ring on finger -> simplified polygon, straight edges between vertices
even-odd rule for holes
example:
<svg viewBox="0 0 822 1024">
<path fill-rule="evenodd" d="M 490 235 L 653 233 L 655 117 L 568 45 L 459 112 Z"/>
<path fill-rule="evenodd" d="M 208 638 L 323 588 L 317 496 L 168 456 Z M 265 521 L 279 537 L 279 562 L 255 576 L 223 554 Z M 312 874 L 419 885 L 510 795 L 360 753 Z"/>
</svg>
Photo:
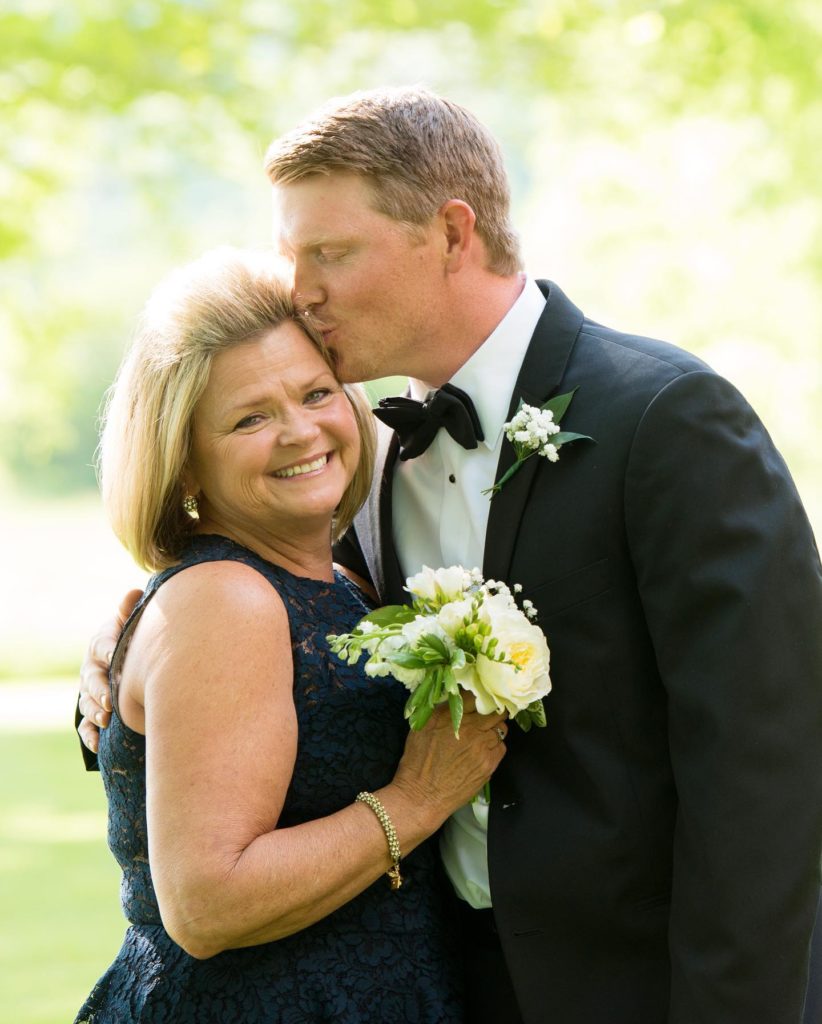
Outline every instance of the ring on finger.
<svg viewBox="0 0 822 1024">
<path fill-rule="evenodd" d="M 501 726 L 496 726 L 495 731 L 501 744 L 503 742 L 504 742 L 506 734 Z"/>
</svg>

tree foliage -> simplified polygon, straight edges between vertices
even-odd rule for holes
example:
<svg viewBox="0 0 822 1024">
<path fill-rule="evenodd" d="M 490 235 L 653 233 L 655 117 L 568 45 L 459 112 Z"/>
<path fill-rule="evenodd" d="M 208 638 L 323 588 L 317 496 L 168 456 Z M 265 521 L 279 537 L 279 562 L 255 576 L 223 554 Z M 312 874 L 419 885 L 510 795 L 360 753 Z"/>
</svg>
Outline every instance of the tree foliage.
<svg viewBox="0 0 822 1024">
<path fill-rule="evenodd" d="M 0 442 L 13 475 L 47 489 L 89 485 L 99 399 L 111 378 L 139 302 L 164 268 L 220 240 L 264 243 L 268 230 L 261 157 L 267 141 L 327 96 L 382 83 L 423 81 L 477 109 L 504 142 L 516 188 L 526 193 L 545 168 L 534 162 L 532 139 L 544 130 L 545 99 L 563 111 L 565 123 L 630 147 L 653 127 L 688 115 L 753 126 L 762 159 L 740 169 L 739 204 L 778 210 L 800 207 L 819 222 L 814 196 L 822 176 L 822 10 L 816 0 L 664 0 L 655 4 L 623 0 L 318 0 L 301 4 L 279 0 L 7 0 L 0 13 L 0 183 L 7 200 L 0 205 L 0 373 Z M 822 232 L 810 233 L 797 258 L 804 272 L 822 278 Z"/>
</svg>

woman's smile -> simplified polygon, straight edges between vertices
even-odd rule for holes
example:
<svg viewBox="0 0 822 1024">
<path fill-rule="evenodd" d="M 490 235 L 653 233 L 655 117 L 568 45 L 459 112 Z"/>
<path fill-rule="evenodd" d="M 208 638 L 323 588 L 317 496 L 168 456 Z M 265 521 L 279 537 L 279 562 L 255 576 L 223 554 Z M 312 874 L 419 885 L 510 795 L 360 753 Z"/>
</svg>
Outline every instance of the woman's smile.
<svg viewBox="0 0 822 1024">
<path fill-rule="evenodd" d="M 304 476 L 315 473 L 325 468 L 333 453 L 326 453 L 313 459 L 300 462 L 274 471 L 272 475 L 279 479 L 287 479 L 299 476 Z"/>
</svg>

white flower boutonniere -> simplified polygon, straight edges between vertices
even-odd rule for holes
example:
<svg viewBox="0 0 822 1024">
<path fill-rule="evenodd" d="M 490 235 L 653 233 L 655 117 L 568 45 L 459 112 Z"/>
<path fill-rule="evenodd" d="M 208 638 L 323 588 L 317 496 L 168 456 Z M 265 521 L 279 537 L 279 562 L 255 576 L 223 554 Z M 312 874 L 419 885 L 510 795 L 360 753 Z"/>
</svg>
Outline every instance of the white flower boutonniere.
<svg viewBox="0 0 822 1024">
<path fill-rule="evenodd" d="M 515 447 L 516 461 L 494 485 L 482 492 L 493 497 L 520 468 L 527 459 L 537 453 L 552 462 L 558 461 L 560 448 L 565 444 L 578 440 L 594 440 L 591 436 L 561 430 L 559 425 L 577 389 L 555 397 L 540 407 L 532 406 L 522 402 L 512 420 L 503 426 L 507 438 Z"/>
<path fill-rule="evenodd" d="M 540 628 L 531 621 L 537 613 L 530 601 L 523 601 L 520 610 L 511 590 L 503 582 L 484 581 L 478 569 L 469 572 L 459 565 L 435 570 L 426 567 L 405 582 L 413 604 L 381 607 L 363 618 L 351 633 L 327 636 L 331 651 L 352 665 L 366 652 L 365 673 L 371 677 L 392 676 L 410 691 L 404 712 L 412 730 L 423 728 L 438 704 L 448 703 L 454 732 L 458 737 L 463 711 L 463 690 L 474 693 L 478 713 L 506 712 L 525 730 L 546 724 L 542 698 L 551 690 L 548 644 Z"/>
</svg>

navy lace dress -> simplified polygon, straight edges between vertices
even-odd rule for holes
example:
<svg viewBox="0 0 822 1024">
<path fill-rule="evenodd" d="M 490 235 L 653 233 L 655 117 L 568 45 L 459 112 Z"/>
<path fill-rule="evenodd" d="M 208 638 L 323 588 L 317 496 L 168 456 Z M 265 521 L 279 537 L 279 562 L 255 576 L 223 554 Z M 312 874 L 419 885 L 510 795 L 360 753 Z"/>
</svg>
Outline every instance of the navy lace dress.
<svg viewBox="0 0 822 1024">
<path fill-rule="evenodd" d="M 300 932 L 275 942 L 223 952 L 208 960 L 195 960 L 174 943 L 162 926 L 148 863 L 145 804 L 145 737 L 129 729 L 114 712 L 109 728 L 101 733 L 99 761 L 109 804 L 109 844 L 123 871 L 121 893 L 124 912 L 130 924 L 120 951 L 77 1015 L 76 1024 L 315 1024 L 442 1024 L 462 1021 L 458 961 L 449 924 L 452 898 L 441 874 L 435 842 L 424 843 L 403 860 L 404 887 L 393 893 L 384 877 L 326 918 Z M 268 579 L 282 598 L 289 616 L 294 664 L 294 696 L 299 728 L 296 764 L 279 822 L 284 827 L 327 815 L 351 804 L 359 790 L 375 790 L 390 781 L 402 751 L 407 728 L 401 712 L 406 693 L 388 679 L 369 680 L 359 666 L 346 666 L 330 654 L 324 639 L 328 633 L 348 631 L 367 610 L 362 593 L 339 573 L 331 583 L 293 576 L 225 538 L 204 535 L 193 540 L 180 564 L 153 577 L 114 654 L 118 665 L 139 610 L 168 578 L 188 566 L 207 561 L 236 560 L 252 566 Z"/>
</svg>

